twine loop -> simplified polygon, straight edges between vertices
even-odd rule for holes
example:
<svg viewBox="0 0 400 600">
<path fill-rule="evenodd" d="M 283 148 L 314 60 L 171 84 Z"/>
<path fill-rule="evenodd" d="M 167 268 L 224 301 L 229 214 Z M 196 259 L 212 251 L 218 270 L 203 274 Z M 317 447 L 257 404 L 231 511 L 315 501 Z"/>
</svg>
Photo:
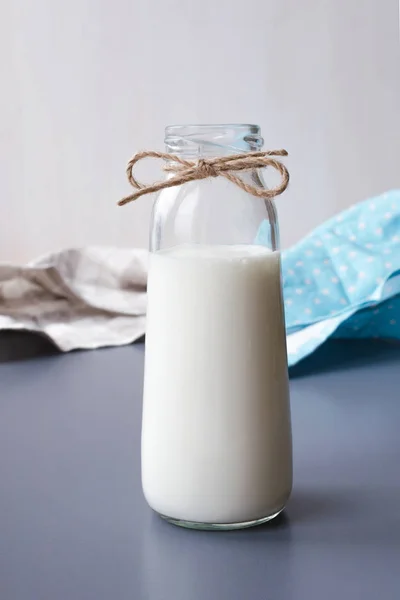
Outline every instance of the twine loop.
<svg viewBox="0 0 400 600">
<path fill-rule="evenodd" d="M 285 165 L 274 157 L 287 156 L 286 150 L 279 150 L 261 151 L 210 158 L 202 158 L 197 161 L 185 160 L 174 154 L 164 153 L 153 151 L 145 151 L 135 154 L 128 163 L 126 171 L 129 182 L 137 191 L 119 201 L 120 206 L 135 200 L 143 195 L 153 193 L 168 188 L 181 185 L 190 181 L 212 178 L 221 176 L 227 179 L 248 193 L 260 198 L 269 199 L 281 194 L 285 191 L 289 183 L 289 173 Z M 133 167 L 141 160 L 148 157 L 161 159 L 167 162 L 164 170 L 173 174 L 173 176 L 163 181 L 156 182 L 148 185 L 144 185 L 137 181 L 133 174 Z M 274 168 L 281 175 L 281 182 L 276 187 L 269 189 L 247 183 L 240 177 L 232 172 L 249 171 L 269 167 Z"/>
</svg>

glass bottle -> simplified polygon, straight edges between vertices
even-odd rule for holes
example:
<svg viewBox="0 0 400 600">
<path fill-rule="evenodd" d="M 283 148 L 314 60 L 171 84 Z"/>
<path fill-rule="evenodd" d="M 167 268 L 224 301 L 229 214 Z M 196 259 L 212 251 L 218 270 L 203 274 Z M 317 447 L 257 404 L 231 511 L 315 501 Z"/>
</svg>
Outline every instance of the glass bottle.
<svg viewBox="0 0 400 600">
<path fill-rule="evenodd" d="M 151 227 L 142 437 L 142 481 L 145 498 L 152 509 L 171 522 L 182 526 L 206 529 L 234 529 L 263 523 L 280 514 L 288 500 L 292 485 L 292 448 L 284 313 L 283 309 L 277 217 L 273 201 L 251 195 L 223 177 L 193 181 L 161 190 L 154 204 Z M 181 126 L 166 127 L 166 151 L 190 160 L 261 150 L 263 142 L 258 125 Z M 240 172 L 240 177 L 252 185 L 263 186 L 260 171 Z"/>
</svg>

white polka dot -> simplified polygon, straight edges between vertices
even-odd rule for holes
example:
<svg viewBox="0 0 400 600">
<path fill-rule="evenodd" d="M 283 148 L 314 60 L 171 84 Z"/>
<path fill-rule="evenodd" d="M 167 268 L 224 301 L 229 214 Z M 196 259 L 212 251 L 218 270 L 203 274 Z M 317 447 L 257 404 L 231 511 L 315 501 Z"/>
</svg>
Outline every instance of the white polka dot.
<svg viewBox="0 0 400 600">
<path fill-rule="evenodd" d="M 311 309 L 307 308 L 303 310 L 305 311 L 304 312 L 307 314 L 311 314 L 312 310 L 311 312 Z"/>
<path fill-rule="evenodd" d="M 377 228 L 375 231 L 376 235 L 380 236 L 381 234 L 382 236 L 382 228 Z"/>
<path fill-rule="evenodd" d="M 386 289 L 388 293 L 392 292 L 392 285 L 386 285 Z"/>
<path fill-rule="evenodd" d="M 285 302 L 285 303 L 287 306 L 291 306 L 293 304 L 293 300 L 291 299 L 287 299 Z"/>
<path fill-rule="evenodd" d="M 294 271 L 291 269 L 290 268 L 287 272 L 288 274 L 292 276 L 293 274 L 294 276 Z"/>
<path fill-rule="evenodd" d="M 342 222 L 343 221 L 343 217 L 342 215 L 338 215 L 336 218 L 337 223 L 338 222 Z"/>
<path fill-rule="evenodd" d="M 395 325 L 396 324 L 396 320 L 395 319 L 391 319 L 390 322 L 391 325 Z"/>
<path fill-rule="evenodd" d="M 313 271 L 313 272 L 315 275 L 319 275 L 321 272 L 319 268 L 315 268 Z"/>
<path fill-rule="evenodd" d="M 326 240 L 332 239 L 333 236 L 331 235 L 333 234 L 327 233 L 323 235 L 324 239 L 328 239 Z"/>
<path fill-rule="evenodd" d="M 301 295 L 303 293 L 303 289 L 299 288 L 296 289 L 296 294 Z"/>
<path fill-rule="evenodd" d="M 313 252 L 310 250 L 308 250 L 305 252 L 306 256 L 313 256 Z"/>
<path fill-rule="evenodd" d="M 372 201 L 369 205 L 370 210 L 375 210 L 375 205 Z"/>
<path fill-rule="evenodd" d="M 378 284 L 382 284 L 383 282 L 383 278 L 379 277 L 376 279 L 376 283 Z"/>
<path fill-rule="evenodd" d="M 323 289 L 322 290 L 322 294 L 327 295 L 329 295 L 330 291 L 329 293 L 329 289 L 325 288 Z"/>
<path fill-rule="evenodd" d="M 337 311 L 333 310 L 331 310 L 330 313 L 331 315 L 335 315 Z"/>
<path fill-rule="evenodd" d="M 343 298 L 340 299 L 340 304 L 345 305 L 347 305 L 347 301 Z"/>
<path fill-rule="evenodd" d="M 316 297 L 314 300 L 315 305 L 316 304 L 320 304 L 321 302 L 320 298 Z"/>
<path fill-rule="evenodd" d="M 384 218 L 388 220 L 392 217 L 392 213 L 389 212 L 384 215 L 386 217 Z"/>
<path fill-rule="evenodd" d="M 391 254 L 391 249 L 387 248 L 386 247 L 383 251 L 383 253 L 387 255 L 390 254 Z"/>
<path fill-rule="evenodd" d="M 395 236 L 393 237 L 392 237 L 391 241 L 395 243 L 400 242 L 400 238 L 399 236 Z"/>
<path fill-rule="evenodd" d="M 321 247 L 323 245 L 322 241 L 318 240 L 316 240 L 314 244 L 317 247 Z"/>
<path fill-rule="evenodd" d="M 359 278 L 361 279 L 365 278 L 365 273 L 361 271 L 360 271 L 358 275 Z"/>
<path fill-rule="evenodd" d="M 395 203 L 393 203 L 392 202 L 391 207 L 394 211 L 395 209 L 396 211 L 397 207 Z"/>
<path fill-rule="evenodd" d="M 388 262 L 385 263 L 385 268 L 390 269 L 392 267 L 392 263 Z"/>
<path fill-rule="evenodd" d="M 365 246 L 366 248 L 371 249 L 375 246 L 371 243 L 366 243 Z"/>
<path fill-rule="evenodd" d="M 366 226 L 364 222 L 360 222 L 358 225 L 358 229 L 363 230 L 364 230 Z"/>
<path fill-rule="evenodd" d="M 374 261 L 374 257 L 370 256 L 367 258 L 367 262 L 369 262 L 369 263 Z"/>
<path fill-rule="evenodd" d="M 356 287 L 355 286 L 351 286 L 348 288 L 348 292 L 351 293 L 353 293 L 356 289 Z"/>
<path fill-rule="evenodd" d="M 296 261 L 296 266 L 303 266 L 303 261 L 298 261 L 297 263 Z"/>
<path fill-rule="evenodd" d="M 339 279 L 335 276 L 331 278 L 332 283 L 336 284 L 339 283 Z"/>
<path fill-rule="evenodd" d="M 339 268 L 340 271 L 342 272 L 346 272 L 348 269 L 347 265 L 341 265 Z"/>
<path fill-rule="evenodd" d="M 338 254 L 340 252 L 340 248 L 339 247 L 335 247 L 332 249 L 332 253 L 334 254 Z"/>
<path fill-rule="evenodd" d="M 357 239 L 355 235 L 351 234 L 353 235 L 350 235 L 348 239 L 351 241 L 356 241 L 356 239 Z"/>
<path fill-rule="evenodd" d="M 326 259 L 322 262 L 327 265 L 331 263 L 331 260 L 330 259 Z"/>
<path fill-rule="evenodd" d="M 358 254 L 354 251 L 352 251 L 348 254 L 349 258 L 353 258 Z"/>
<path fill-rule="evenodd" d="M 304 280 L 304 283 L 307 285 L 311 285 L 312 281 L 311 280 L 307 278 L 307 279 Z"/>
</svg>

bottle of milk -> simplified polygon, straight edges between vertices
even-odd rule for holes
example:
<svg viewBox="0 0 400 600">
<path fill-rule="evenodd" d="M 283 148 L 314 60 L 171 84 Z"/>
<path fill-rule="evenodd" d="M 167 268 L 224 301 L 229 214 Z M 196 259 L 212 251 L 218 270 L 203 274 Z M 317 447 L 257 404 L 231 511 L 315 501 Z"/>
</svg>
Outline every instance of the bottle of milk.
<svg viewBox="0 0 400 600">
<path fill-rule="evenodd" d="M 142 481 L 145 498 L 152 509 L 174 524 L 200 529 L 235 529 L 264 523 L 277 516 L 284 508 L 292 488 L 292 448 L 286 346 L 276 211 L 273 202 L 251 195 L 222 176 L 164 189 L 159 194 L 154 205 L 151 230 L 142 435 Z M 188 160 L 261 150 L 263 142 L 258 125 L 218 125 L 214 126 L 173 126 L 166 129 L 166 151 Z M 240 173 L 241 178 L 256 186 L 264 186 L 259 171 Z M 263 246 L 257 241 L 262 230 Z"/>
</svg>

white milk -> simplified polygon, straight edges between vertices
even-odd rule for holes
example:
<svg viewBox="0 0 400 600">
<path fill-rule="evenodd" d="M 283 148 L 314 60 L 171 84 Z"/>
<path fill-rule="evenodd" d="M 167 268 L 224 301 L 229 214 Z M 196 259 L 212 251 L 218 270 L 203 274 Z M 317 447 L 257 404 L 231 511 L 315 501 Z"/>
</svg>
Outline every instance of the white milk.
<svg viewBox="0 0 400 600">
<path fill-rule="evenodd" d="M 142 478 L 145 497 L 154 510 L 173 519 L 220 524 L 245 522 L 272 516 L 283 508 L 290 494 L 292 482 L 292 455 L 286 348 L 280 280 L 280 254 L 258 246 L 217 246 L 183 245 L 151 255 L 148 289 L 148 311 L 142 441 Z"/>
</svg>

